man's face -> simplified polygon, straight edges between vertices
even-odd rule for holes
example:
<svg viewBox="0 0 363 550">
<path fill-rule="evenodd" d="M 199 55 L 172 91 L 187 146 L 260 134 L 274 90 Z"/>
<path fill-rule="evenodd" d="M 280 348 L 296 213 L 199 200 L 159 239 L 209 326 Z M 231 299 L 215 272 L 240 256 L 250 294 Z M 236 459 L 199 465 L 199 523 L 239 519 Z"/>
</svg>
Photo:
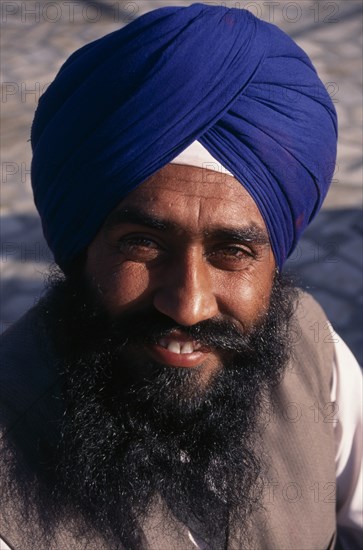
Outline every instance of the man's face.
<svg viewBox="0 0 363 550">
<path fill-rule="evenodd" d="M 222 359 L 217 351 L 200 346 L 196 340 L 191 340 L 182 329 L 212 319 L 231 322 L 244 334 L 262 319 L 268 308 L 274 275 L 275 265 L 264 221 L 253 199 L 233 177 L 195 167 L 168 165 L 129 194 L 110 215 L 89 248 L 86 266 L 86 274 L 100 301 L 112 317 L 152 310 L 168 318 L 179 326 L 157 342 L 128 350 L 133 360 L 143 362 L 147 359 L 171 367 L 200 368 L 206 382 L 218 368 Z"/>
</svg>

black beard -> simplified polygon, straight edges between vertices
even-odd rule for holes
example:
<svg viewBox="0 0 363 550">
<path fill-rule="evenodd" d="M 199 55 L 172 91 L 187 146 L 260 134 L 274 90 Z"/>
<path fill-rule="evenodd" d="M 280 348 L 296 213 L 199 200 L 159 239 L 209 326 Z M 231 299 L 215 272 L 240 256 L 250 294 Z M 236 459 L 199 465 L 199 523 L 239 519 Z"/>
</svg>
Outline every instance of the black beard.
<svg viewBox="0 0 363 550">
<path fill-rule="evenodd" d="M 179 326 L 156 311 L 140 312 L 113 321 L 96 301 L 82 277 L 56 282 L 41 307 L 48 330 L 44 337 L 51 337 L 61 359 L 60 375 L 65 414 L 60 423 L 57 445 L 39 457 L 38 464 L 42 465 L 37 474 L 39 490 L 33 498 L 44 530 L 49 534 L 59 521 L 72 517 L 79 533 L 103 536 L 110 548 L 141 550 L 147 547 L 141 523 L 153 509 L 156 497 L 160 496 L 172 514 L 206 542 L 211 550 L 224 548 L 230 532 L 236 524 L 246 537 L 249 519 L 259 505 L 263 462 L 258 450 L 259 416 L 271 390 L 281 380 L 289 355 L 289 326 L 295 295 L 294 290 L 277 275 L 274 285 L 269 309 L 264 319 L 247 334 L 241 334 L 233 324 L 211 320 L 181 330 L 192 338 L 221 351 L 223 364 L 206 386 L 201 383 L 200 369 L 175 369 L 148 361 L 142 364 L 132 362 L 127 352 L 128 348 L 143 342 L 154 342 Z"/>
</svg>

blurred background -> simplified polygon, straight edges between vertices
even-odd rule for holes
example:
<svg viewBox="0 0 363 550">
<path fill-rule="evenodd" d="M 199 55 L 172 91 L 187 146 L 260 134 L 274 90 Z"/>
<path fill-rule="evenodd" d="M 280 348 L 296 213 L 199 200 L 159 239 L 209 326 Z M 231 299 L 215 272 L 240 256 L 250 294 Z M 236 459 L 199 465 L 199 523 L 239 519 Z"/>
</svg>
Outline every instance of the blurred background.
<svg viewBox="0 0 363 550">
<path fill-rule="evenodd" d="M 0 329 L 4 330 L 39 300 L 44 290 L 44 278 L 52 258 L 43 238 L 40 223 L 33 203 L 30 181 L 31 154 L 29 141 L 32 118 L 39 98 L 64 61 L 74 50 L 91 41 L 126 24 L 147 11 L 168 5 L 189 5 L 195 2 L 182 0 L 90 1 L 10 1 L 2 0 L 1 5 L 1 153 L 1 306 Z M 362 181 L 362 0 L 228 1 L 203 3 L 247 9 L 257 16 L 282 28 L 309 54 L 337 109 L 339 120 L 339 149 L 333 184 L 322 211 L 307 231 L 286 267 L 300 285 L 314 295 L 324 308 L 336 331 L 343 337 L 362 365 L 363 360 L 362 337 L 363 320 Z M 317 338 L 330 338 L 326 328 L 322 326 Z"/>
</svg>

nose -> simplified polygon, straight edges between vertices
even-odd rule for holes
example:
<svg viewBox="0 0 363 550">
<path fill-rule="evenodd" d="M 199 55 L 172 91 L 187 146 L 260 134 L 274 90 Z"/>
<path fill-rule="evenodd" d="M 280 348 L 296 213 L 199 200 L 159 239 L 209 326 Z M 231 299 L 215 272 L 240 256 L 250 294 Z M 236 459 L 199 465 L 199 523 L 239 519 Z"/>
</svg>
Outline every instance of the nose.
<svg viewBox="0 0 363 550">
<path fill-rule="evenodd" d="M 210 268 L 201 253 L 196 250 L 181 255 L 173 261 L 154 296 L 154 307 L 160 312 L 172 319 L 177 323 L 184 326 L 191 326 L 197 323 L 211 318 L 216 316 L 218 312 L 218 306 L 211 279 Z"/>
</svg>

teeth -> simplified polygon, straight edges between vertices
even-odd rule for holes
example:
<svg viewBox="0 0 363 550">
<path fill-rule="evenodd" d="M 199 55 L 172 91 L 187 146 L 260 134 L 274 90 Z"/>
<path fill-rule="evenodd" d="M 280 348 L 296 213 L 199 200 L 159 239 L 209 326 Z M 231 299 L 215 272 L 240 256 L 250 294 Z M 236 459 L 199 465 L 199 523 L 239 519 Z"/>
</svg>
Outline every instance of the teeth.
<svg viewBox="0 0 363 550">
<path fill-rule="evenodd" d="M 191 353 L 194 351 L 194 347 L 192 342 L 187 342 L 183 344 L 180 351 L 181 354 L 186 354 Z"/>
<path fill-rule="evenodd" d="M 174 353 L 180 354 L 184 354 L 193 353 L 194 349 L 194 345 L 193 342 L 187 341 L 188 342 L 183 342 L 181 343 L 175 340 L 171 340 L 171 341 L 166 338 L 161 338 L 159 341 L 159 345 L 160 345 L 165 348 Z"/>
<path fill-rule="evenodd" d="M 168 343 L 167 349 L 172 352 L 175 353 L 180 354 L 181 352 L 181 347 L 179 343 L 175 341 L 172 341 Z"/>
</svg>

